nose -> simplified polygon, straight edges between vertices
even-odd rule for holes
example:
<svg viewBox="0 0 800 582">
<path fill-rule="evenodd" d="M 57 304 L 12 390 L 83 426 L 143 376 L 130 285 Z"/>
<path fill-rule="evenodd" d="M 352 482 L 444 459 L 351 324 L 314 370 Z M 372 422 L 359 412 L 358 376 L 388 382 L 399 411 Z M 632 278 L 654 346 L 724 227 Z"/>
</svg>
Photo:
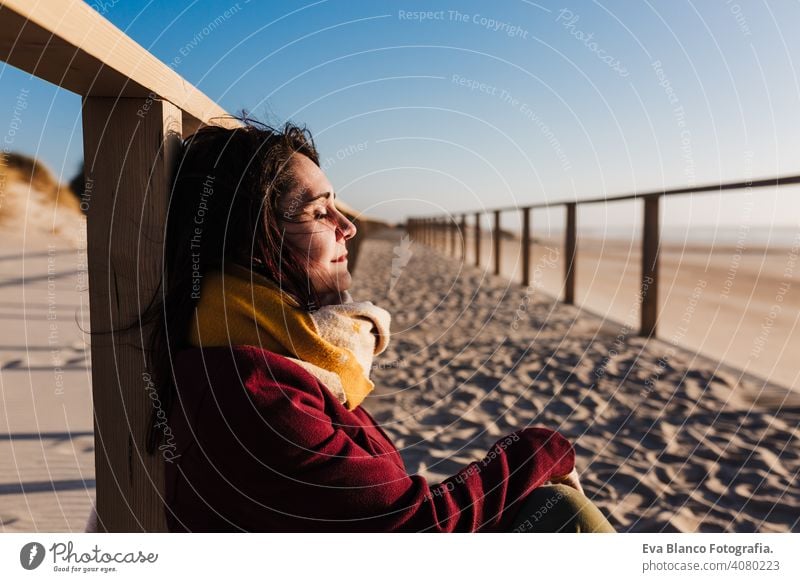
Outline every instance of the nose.
<svg viewBox="0 0 800 582">
<path fill-rule="evenodd" d="M 341 233 L 343 238 L 346 240 L 348 240 L 354 237 L 357 231 L 355 224 L 348 219 L 345 215 L 339 212 L 339 222 L 337 230 Z"/>
</svg>

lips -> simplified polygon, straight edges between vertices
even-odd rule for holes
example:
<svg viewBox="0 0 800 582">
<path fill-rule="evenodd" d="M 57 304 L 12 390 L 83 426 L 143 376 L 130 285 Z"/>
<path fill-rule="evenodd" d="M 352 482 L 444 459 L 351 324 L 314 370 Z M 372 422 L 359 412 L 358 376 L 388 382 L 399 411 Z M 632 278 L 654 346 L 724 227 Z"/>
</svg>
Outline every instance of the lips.
<svg viewBox="0 0 800 582">
<path fill-rule="evenodd" d="M 348 253 L 346 253 L 331 262 L 337 263 L 344 262 L 347 260 Z"/>
</svg>

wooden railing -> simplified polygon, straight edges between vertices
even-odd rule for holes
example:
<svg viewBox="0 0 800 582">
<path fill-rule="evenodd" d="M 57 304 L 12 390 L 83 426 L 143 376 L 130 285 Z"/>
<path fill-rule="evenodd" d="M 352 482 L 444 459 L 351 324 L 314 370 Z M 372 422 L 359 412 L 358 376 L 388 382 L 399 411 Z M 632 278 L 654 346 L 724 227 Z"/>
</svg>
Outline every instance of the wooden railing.
<svg viewBox="0 0 800 582">
<path fill-rule="evenodd" d="M 161 271 L 162 246 L 172 160 L 181 138 L 214 119 L 214 124 L 232 127 L 239 122 L 225 117 L 225 111 L 80 0 L 0 0 L 0 60 L 82 96 L 82 112 L 86 190 L 81 203 L 87 210 L 87 253 L 91 331 L 96 332 L 129 326 L 155 293 Z M 161 455 L 148 456 L 144 451 L 146 428 L 158 401 L 154 399 L 142 351 L 147 329 L 128 334 L 93 335 L 91 342 L 97 505 L 102 530 L 115 531 L 166 531 L 163 507 L 163 460 Z"/>
<path fill-rule="evenodd" d="M 642 199 L 644 203 L 644 210 L 641 244 L 641 305 L 639 334 L 648 338 L 657 332 L 660 235 L 660 202 L 663 197 L 686 194 L 719 193 L 736 190 L 790 185 L 800 183 L 800 175 L 750 181 L 725 183 L 595 198 L 577 201 L 562 201 L 543 203 L 520 207 L 506 207 L 474 212 L 461 212 L 446 216 L 414 217 L 407 220 L 406 228 L 412 238 L 465 261 L 468 229 L 467 217 L 473 214 L 474 258 L 475 266 L 481 267 L 481 215 L 490 213 L 494 216 L 492 233 L 494 274 L 500 275 L 502 245 L 501 212 L 520 212 L 522 228 L 520 241 L 522 252 L 521 284 L 526 287 L 530 284 L 531 236 L 531 213 L 533 209 L 550 208 L 561 206 L 565 208 L 564 270 L 563 303 L 575 304 L 575 275 L 577 256 L 577 206 L 583 204 L 593 204 Z"/>
</svg>

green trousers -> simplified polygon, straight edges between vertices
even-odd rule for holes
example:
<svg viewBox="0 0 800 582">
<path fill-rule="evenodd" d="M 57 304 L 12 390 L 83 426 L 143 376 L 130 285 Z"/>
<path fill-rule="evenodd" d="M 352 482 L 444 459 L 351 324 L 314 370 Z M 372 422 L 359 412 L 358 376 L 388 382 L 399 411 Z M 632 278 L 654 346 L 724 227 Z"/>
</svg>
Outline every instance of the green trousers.
<svg viewBox="0 0 800 582">
<path fill-rule="evenodd" d="M 573 488 L 562 484 L 556 484 L 537 488 L 526 499 L 510 531 L 520 533 L 615 533 L 614 529 L 598 508 L 585 496 Z"/>
</svg>

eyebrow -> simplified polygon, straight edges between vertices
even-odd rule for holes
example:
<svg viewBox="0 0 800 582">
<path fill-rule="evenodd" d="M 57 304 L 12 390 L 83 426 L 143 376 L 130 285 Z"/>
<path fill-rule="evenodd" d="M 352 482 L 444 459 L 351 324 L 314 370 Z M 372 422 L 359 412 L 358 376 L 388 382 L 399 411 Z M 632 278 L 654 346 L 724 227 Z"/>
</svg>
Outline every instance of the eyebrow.
<svg viewBox="0 0 800 582">
<path fill-rule="evenodd" d="M 314 196 L 304 201 L 303 206 L 309 205 L 318 199 L 323 198 L 329 198 L 333 195 L 334 200 L 336 199 L 335 192 L 328 191 Z"/>
</svg>

